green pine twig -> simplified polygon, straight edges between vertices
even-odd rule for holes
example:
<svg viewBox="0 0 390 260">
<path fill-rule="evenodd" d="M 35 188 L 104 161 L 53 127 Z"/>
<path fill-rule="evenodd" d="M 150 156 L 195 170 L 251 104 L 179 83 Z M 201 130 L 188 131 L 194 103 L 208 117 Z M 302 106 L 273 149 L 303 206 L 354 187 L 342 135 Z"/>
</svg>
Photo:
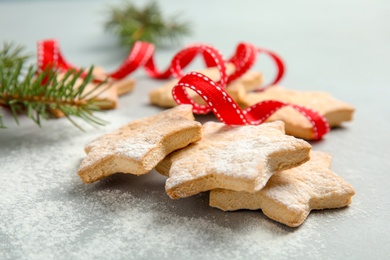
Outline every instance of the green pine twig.
<svg viewBox="0 0 390 260">
<path fill-rule="evenodd" d="M 123 3 L 117 6 L 111 6 L 108 11 L 109 17 L 106 23 L 106 29 L 111 31 L 119 37 L 122 44 L 126 46 L 132 46 L 136 41 L 140 40 L 150 42 L 159 45 L 167 42 L 176 43 L 183 37 L 191 34 L 189 22 L 181 21 L 181 17 L 177 15 L 165 18 L 164 17 L 156 1 L 151 1 L 143 7 L 138 7 L 130 1 L 124 1 Z"/>
<path fill-rule="evenodd" d="M 41 121 L 52 117 L 52 111 L 60 111 L 66 117 L 76 126 L 83 130 L 71 117 L 77 117 L 92 125 L 104 125 L 106 122 L 93 115 L 93 112 L 100 110 L 96 100 L 97 92 L 105 90 L 103 87 L 105 82 L 99 84 L 86 98 L 84 92 L 85 86 L 93 80 L 92 72 L 94 67 L 89 68 L 87 75 L 82 80 L 82 84 L 76 88 L 76 80 L 80 78 L 84 72 L 83 70 L 78 71 L 70 70 L 65 73 L 64 77 L 58 78 L 59 72 L 55 70 L 48 68 L 38 74 L 36 67 L 32 65 L 26 67 L 25 63 L 29 57 L 22 54 L 23 47 L 14 47 L 13 44 L 4 44 L 3 48 L 0 52 L 0 106 L 9 108 L 13 116 L 16 123 L 19 124 L 19 115 L 24 114 L 38 125 L 41 126 Z M 0 129 L 5 127 L 1 119 L 0 113 Z"/>
</svg>

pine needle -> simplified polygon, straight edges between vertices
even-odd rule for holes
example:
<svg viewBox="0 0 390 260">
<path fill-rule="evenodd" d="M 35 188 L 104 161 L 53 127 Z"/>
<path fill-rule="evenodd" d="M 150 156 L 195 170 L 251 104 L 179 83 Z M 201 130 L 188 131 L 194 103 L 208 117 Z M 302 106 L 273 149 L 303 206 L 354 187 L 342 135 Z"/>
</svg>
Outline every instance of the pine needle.
<svg viewBox="0 0 390 260">
<path fill-rule="evenodd" d="M 170 42 L 171 43 L 176 43 L 183 37 L 191 34 L 189 22 L 181 21 L 181 17 L 177 15 L 165 18 L 164 17 L 156 1 L 151 1 L 143 7 L 138 7 L 130 1 L 124 1 L 123 3 L 117 6 L 113 6 L 109 7 L 109 17 L 105 25 L 107 30 L 111 31 L 119 37 L 122 45 L 131 46 L 138 40 L 150 42 L 158 45 Z"/>
</svg>

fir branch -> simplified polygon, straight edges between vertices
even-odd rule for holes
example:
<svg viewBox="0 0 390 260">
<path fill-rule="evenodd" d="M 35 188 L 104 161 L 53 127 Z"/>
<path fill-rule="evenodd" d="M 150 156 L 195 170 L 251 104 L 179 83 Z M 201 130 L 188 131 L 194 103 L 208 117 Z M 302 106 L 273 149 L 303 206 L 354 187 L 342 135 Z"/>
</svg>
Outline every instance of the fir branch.
<svg viewBox="0 0 390 260">
<path fill-rule="evenodd" d="M 26 67 L 25 63 L 28 56 L 22 55 L 20 47 L 12 47 L 12 44 L 4 46 L 0 53 L 0 106 L 8 107 L 11 111 L 16 123 L 19 124 L 18 116 L 23 113 L 41 127 L 41 120 L 51 118 L 51 111 L 61 111 L 73 124 L 81 129 L 71 117 L 77 117 L 82 119 L 92 125 L 104 125 L 106 122 L 93 115 L 93 111 L 99 111 L 98 102 L 96 100 L 97 92 L 104 90 L 104 81 L 96 87 L 88 97 L 84 97 L 84 87 L 93 80 L 92 72 L 94 67 L 90 68 L 86 76 L 82 80 L 82 84 L 76 87 L 76 80 L 82 78 L 83 70 L 78 71 L 70 70 L 65 73 L 64 77 L 58 78 L 59 72 L 49 68 L 44 70 L 43 72 L 37 73 L 37 69 L 32 65 Z M 4 128 L 4 126 L 0 115 L 0 128 Z M 107 88 L 110 85 L 106 84 Z"/>
<path fill-rule="evenodd" d="M 138 7 L 130 1 L 126 1 L 118 6 L 113 6 L 109 8 L 109 17 L 106 23 L 106 29 L 111 31 L 115 34 L 119 36 L 121 43 L 126 46 L 132 46 L 136 41 L 140 40 L 150 42 L 156 44 L 162 44 L 167 42 L 176 43 L 183 37 L 191 34 L 189 23 L 181 20 L 181 17 L 177 15 L 166 18 L 164 18 L 159 6 L 155 1 L 150 2 L 142 8 Z"/>
</svg>

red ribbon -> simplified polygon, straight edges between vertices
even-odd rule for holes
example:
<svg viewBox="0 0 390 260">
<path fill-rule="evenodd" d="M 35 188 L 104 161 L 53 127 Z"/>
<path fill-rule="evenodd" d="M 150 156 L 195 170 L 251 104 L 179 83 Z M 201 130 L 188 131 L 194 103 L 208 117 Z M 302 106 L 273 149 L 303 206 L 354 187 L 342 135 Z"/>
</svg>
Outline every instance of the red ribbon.
<svg viewBox="0 0 390 260">
<path fill-rule="evenodd" d="M 172 60 L 171 68 L 174 74 L 181 77 L 180 81 L 176 84 L 172 91 L 173 97 L 178 104 L 192 104 L 194 113 L 205 114 L 211 111 L 215 114 L 220 121 L 228 125 L 257 125 L 262 123 L 273 114 L 284 106 L 291 106 L 307 118 L 311 123 L 313 127 L 314 139 L 319 139 L 329 131 L 329 125 L 326 119 L 317 112 L 307 108 L 296 105 L 278 101 L 271 100 L 260 102 L 244 110 L 241 109 L 238 105 L 225 90 L 227 83 L 237 78 L 247 71 L 253 64 L 257 53 L 266 52 L 273 57 L 279 69 L 279 71 L 274 82 L 278 82 L 283 74 L 283 63 L 277 55 L 264 49 L 258 49 L 249 44 L 240 44 L 237 48 L 236 54 L 229 61 L 235 63 L 238 70 L 228 77 L 224 58 L 217 50 L 210 46 L 204 45 L 200 45 L 182 50 Z M 201 73 L 193 72 L 183 76 L 180 60 L 187 55 L 191 56 L 195 53 L 200 53 L 204 58 L 207 65 L 217 66 L 220 72 L 221 78 L 220 82 L 215 82 Z M 186 88 L 193 90 L 206 102 L 206 105 L 201 105 L 195 102 L 186 92 Z"/>
<path fill-rule="evenodd" d="M 171 63 L 172 65 L 163 72 L 158 71 L 155 65 L 153 57 L 155 48 L 152 44 L 145 42 L 137 41 L 126 58 L 116 70 L 106 75 L 115 80 L 119 80 L 124 78 L 140 67 L 144 67 L 148 75 L 153 78 L 160 79 L 166 79 L 173 75 L 179 78 L 184 74 L 173 67 L 178 65 L 182 69 L 186 67 L 196 56 L 198 52 L 202 53 L 207 67 L 217 66 L 215 58 L 202 51 L 203 46 L 213 49 L 213 53 L 217 52 L 219 56 L 223 56 L 216 49 L 210 46 L 200 44 L 196 45 L 192 45 L 177 53 Z M 284 73 L 284 66 L 282 61 L 277 54 L 262 48 L 258 48 L 253 45 L 246 43 L 242 43 L 237 46 L 236 53 L 228 60 L 235 65 L 235 70 L 233 74 L 229 76 L 227 84 L 238 78 L 250 69 L 256 61 L 257 52 L 267 54 L 274 60 L 278 70 L 276 77 L 270 85 L 276 84 L 282 77 Z M 61 52 L 58 41 L 54 39 L 38 41 L 38 67 L 42 72 L 48 65 L 64 71 L 71 69 L 79 69 L 66 61 Z"/>
<path fill-rule="evenodd" d="M 192 104 L 194 113 L 203 114 L 212 111 L 220 121 L 230 125 L 261 124 L 276 111 L 285 106 L 291 106 L 309 119 L 313 126 L 315 139 L 319 139 L 329 131 L 329 125 L 324 117 L 312 110 L 295 105 L 277 101 L 264 101 L 242 110 L 225 90 L 227 84 L 241 76 L 249 70 L 256 61 L 257 55 L 262 53 L 271 57 L 275 63 L 278 70 L 274 80 L 260 90 L 273 85 L 280 81 L 284 73 L 284 63 L 278 55 L 266 49 L 257 47 L 248 43 L 240 43 L 232 57 L 228 61 L 235 65 L 235 72 L 228 76 L 226 70 L 226 61 L 218 50 L 211 46 L 201 44 L 189 46 L 176 54 L 172 60 L 170 67 L 162 72 L 157 70 L 153 58 L 155 49 L 152 44 L 145 42 L 136 42 L 126 58 L 117 70 L 107 74 L 111 79 L 116 80 L 122 79 L 142 66 L 150 77 L 158 79 L 167 79 L 172 75 L 181 79 L 172 91 L 175 101 L 180 104 Z M 77 69 L 65 60 L 60 50 L 58 42 L 52 39 L 38 42 L 38 67 L 42 72 L 48 65 L 64 71 L 71 69 Z M 221 76 L 219 81 L 215 82 L 202 74 L 194 72 L 184 75 L 183 70 L 198 54 L 202 55 L 207 67 L 217 67 Z M 190 88 L 199 94 L 205 101 L 206 105 L 197 104 L 186 92 L 185 88 Z"/>
<path fill-rule="evenodd" d="M 171 76 L 170 68 L 169 68 L 163 72 L 158 72 L 154 64 L 153 58 L 154 48 L 152 44 L 145 42 L 136 42 L 131 50 L 129 54 L 117 70 L 106 75 L 115 80 L 119 80 L 124 78 L 133 72 L 138 68 L 144 66 L 147 73 L 150 77 L 160 79 L 165 79 Z M 44 70 L 48 65 L 64 71 L 71 69 L 78 69 L 65 60 L 60 50 L 58 41 L 51 39 L 38 42 L 38 67 L 40 71 Z"/>
</svg>

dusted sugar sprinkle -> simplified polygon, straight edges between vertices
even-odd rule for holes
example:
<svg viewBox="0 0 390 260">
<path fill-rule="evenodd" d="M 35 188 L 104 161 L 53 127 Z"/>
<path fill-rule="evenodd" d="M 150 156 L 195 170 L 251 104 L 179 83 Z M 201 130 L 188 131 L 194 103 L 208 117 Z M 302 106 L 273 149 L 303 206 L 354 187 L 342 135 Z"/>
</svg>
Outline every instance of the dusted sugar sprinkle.
<svg viewBox="0 0 390 260">
<path fill-rule="evenodd" d="M 93 138 L 114 129 L 130 119 L 110 112 L 110 120 L 116 124 L 82 135 L 65 121 L 49 122 L 47 128 L 34 128 L 26 124 L 19 127 L 17 132 L 10 128 L 1 134 L 0 181 L 2 189 L 0 199 L 0 259 L 112 259 L 125 258 L 129 259 L 162 258 L 212 258 L 216 259 L 231 258 L 298 258 L 303 256 L 314 259 L 327 254 L 330 258 L 349 256 L 347 251 L 335 253 L 326 246 L 329 241 L 343 239 L 349 231 L 347 223 L 352 222 L 368 222 L 371 214 L 365 207 L 370 199 L 361 198 L 355 202 L 353 207 L 346 210 L 312 214 L 307 222 L 298 229 L 289 229 L 270 220 L 258 212 L 243 211 L 226 213 L 208 206 L 208 193 L 179 200 L 172 200 L 165 194 L 164 185 L 166 178 L 154 172 L 141 176 L 125 175 L 119 174 L 92 185 L 83 185 L 75 173 L 78 165 L 84 156 L 83 145 Z M 378 196 L 369 192 L 370 197 Z"/>
</svg>

